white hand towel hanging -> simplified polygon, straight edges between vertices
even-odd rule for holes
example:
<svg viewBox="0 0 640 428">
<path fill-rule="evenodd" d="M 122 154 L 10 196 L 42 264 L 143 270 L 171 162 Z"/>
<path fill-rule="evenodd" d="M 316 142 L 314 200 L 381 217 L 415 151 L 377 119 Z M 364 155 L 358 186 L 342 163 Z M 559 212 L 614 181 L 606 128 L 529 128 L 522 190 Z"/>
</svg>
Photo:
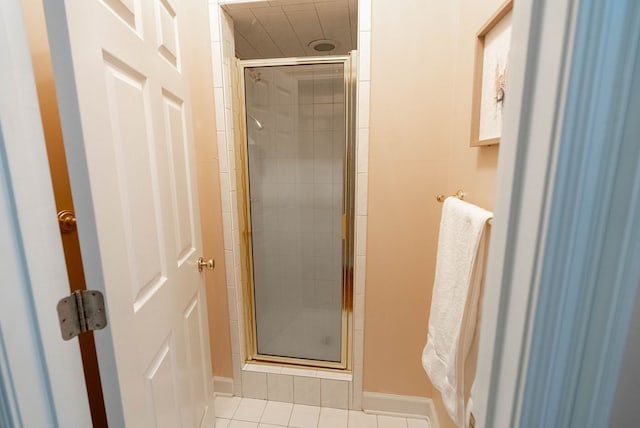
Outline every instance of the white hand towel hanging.
<svg viewBox="0 0 640 428">
<path fill-rule="evenodd" d="M 483 277 L 485 228 L 488 220 L 492 217 L 492 213 L 453 197 L 449 197 L 444 202 L 439 234 L 436 270 L 426 344 L 422 356 L 422 364 L 433 385 L 441 392 L 444 404 L 449 414 L 457 426 L 463 426 L 464 418 L 464 364 L 475 332 L 479 299 Z"/>
</svg>

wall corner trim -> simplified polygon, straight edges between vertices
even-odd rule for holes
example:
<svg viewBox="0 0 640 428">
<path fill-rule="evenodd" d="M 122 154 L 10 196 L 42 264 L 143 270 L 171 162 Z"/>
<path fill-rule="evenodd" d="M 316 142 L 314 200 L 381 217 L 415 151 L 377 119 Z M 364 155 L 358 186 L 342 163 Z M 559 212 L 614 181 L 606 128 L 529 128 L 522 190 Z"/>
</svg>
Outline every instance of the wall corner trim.
<svg viewBox="0 0 640 428">
<path fill-rule="evenodd" d="M 364 391 L 362 398 L 362 406 L 365 413 L 398 416 L 412 418 L 427 419 L 431 428 L 439 428 L 439 422 L 433 401 L 429 398 L 413 396 L 399 395 Z"/>
</svg>

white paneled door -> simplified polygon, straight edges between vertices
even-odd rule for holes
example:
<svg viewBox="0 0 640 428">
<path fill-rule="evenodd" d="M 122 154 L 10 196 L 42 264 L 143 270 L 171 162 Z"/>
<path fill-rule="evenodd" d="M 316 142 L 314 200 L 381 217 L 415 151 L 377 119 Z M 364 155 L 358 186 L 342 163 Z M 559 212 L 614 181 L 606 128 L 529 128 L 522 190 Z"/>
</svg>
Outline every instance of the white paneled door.
<svg viewBox="0 0 640 428">
<path fill-rule="evenodd" d="M 105 290 L 110 330 L 95 334 L 110 426 L 124 422 L 129 427 L 197 427 L 206 413 L 210 375 L 210 365 L 203 273 L 198 272 L 197 259 L 202 255 L 197 202 L 195 160 L 188 86 L 182 59 L 182 33 L 190 29 L 182 14 L 179 0 L 67 0 L 63 8 L 59 1 L 46 0 L 45 5 L 64 135 L 88 287 Z"/>
</svg>

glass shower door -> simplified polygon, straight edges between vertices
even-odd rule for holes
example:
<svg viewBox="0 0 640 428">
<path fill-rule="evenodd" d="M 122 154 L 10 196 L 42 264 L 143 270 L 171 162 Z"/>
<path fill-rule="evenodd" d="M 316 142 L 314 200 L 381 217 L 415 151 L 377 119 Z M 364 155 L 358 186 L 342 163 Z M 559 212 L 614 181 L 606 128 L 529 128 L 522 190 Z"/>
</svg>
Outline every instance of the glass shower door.
<svg viewBox="0 0 640 428">
<path fill-rule="evenodd" d="M 346 145 L 344 63 L 274 66 L 244 68 L 247 135 L 247 161 L 249 185 L 249 197 L 256 350 L 258 355 L 333 362 L 340 362 L 343 345 L 343 195 Z"/>
</svg>

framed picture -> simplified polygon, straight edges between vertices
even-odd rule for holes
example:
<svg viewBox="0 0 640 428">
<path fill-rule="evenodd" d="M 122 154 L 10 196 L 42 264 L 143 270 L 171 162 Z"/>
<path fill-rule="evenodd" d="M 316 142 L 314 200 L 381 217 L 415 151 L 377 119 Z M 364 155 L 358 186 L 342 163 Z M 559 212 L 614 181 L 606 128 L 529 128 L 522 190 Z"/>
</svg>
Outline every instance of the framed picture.
<svg viewBox="0 0 640 428">
<path fill-rule="evenodd" d="M 500 7 L 479 30 L 476 37 L 475 64 L 474 69 L 472 101 L 471 132 L 470 146 L 482 146 L 499 144 L 502 132 L 502 124 L 503 106 L 508 93 L 507 81 L 508 73 L 508 57 L 511 39 L 512 13 L 513 1 L 509 0 Z"/>
</svg>

